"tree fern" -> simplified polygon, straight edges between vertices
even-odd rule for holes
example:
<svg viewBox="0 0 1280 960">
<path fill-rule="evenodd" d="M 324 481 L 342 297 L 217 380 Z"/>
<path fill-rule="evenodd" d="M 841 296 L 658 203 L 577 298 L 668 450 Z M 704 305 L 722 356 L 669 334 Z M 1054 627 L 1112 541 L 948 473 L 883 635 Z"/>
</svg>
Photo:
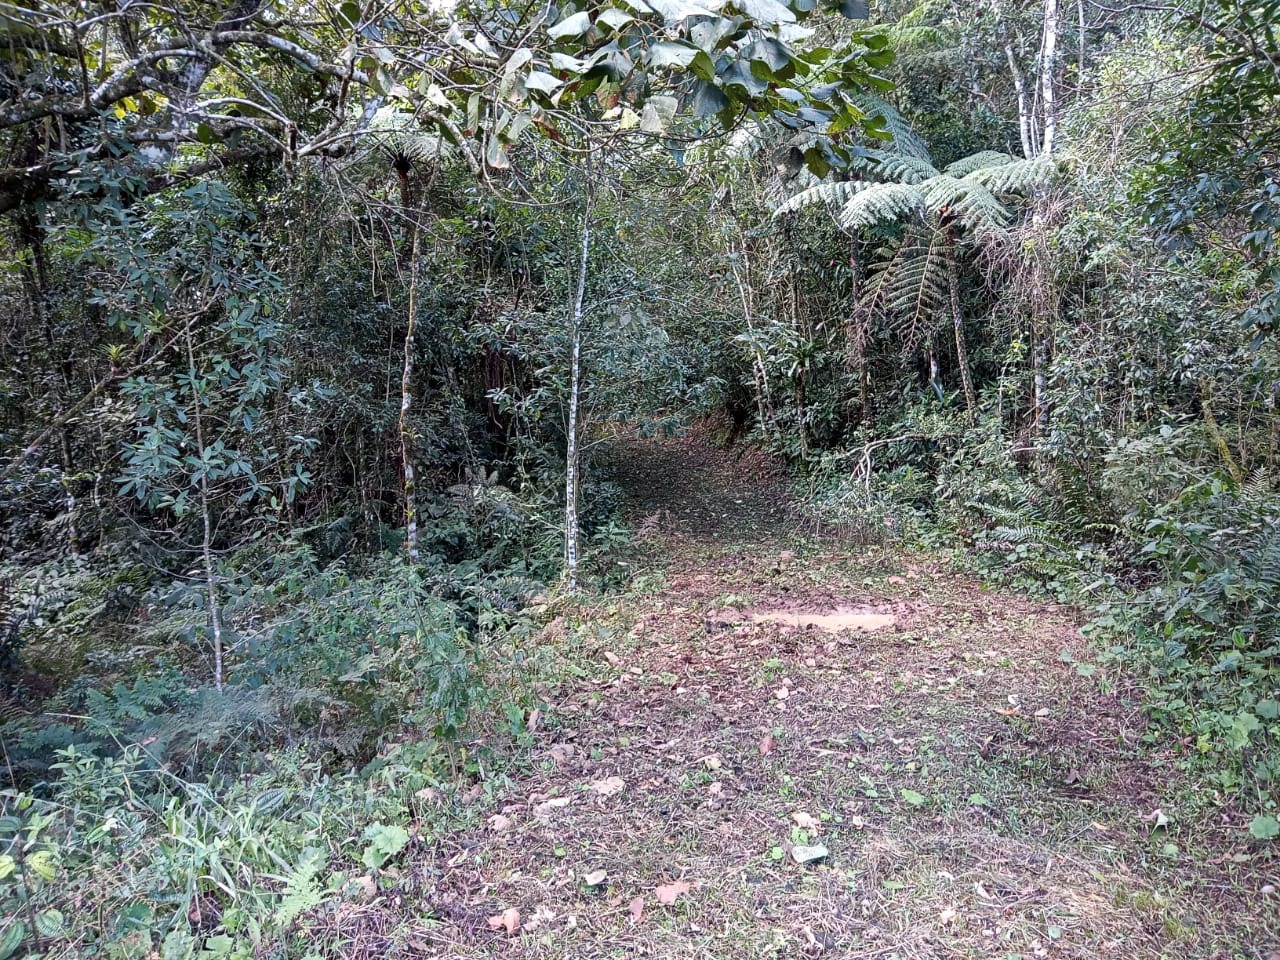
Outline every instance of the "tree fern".
<svg viewBox="0 0 1280 960">
<path fill-rule="evenodd" d="M 914 351 L 937 327 L 940 320 L 946 316 L 949 299 L 947 249 L 940 230 L 911 230 L 889 260 L 881 266 L 869 282 L 873 312 L 881 317 L 903 344 L 904 351 Z"/>
<path fill-rule="evenodd" d="M 892 151 L 900 155 L 932 163 L 929 152 L 923 140 L 911 125 L 889 101 L 873 93 L 862 93 L 853 98 L 855 105 L 870 117 L 879 117 L 883 119 L 885 128 L 889 131 L 893 138 L 891 142 Z"/>
<path fill-rule="evenodd" d="M 1015 158 L 1007 153 L 991 150 L 984 150 L 962 158 L 948 165 L 943 172 L 957 178 L 966 176 L 980 169 L 996 167 L 1014 162 Z"/>
<path fill-rule="evenodd" d="M 964 231 L 979 237 L 988 234 L 1009 222 L 1010 212 L 987 188 L 976 182 L 943 174 L 930 179 L 918 186 L 926 208 L 939 217 L 959 224 Z"/>
<path fill-rule="evenodd" d="M 879 149 L 866 151 L 866 156 L 856 157 L 850 162 L 850 169 L 858 171 L 877 181 L 918 184 L 938 175 L 939 171 L 929 162 L 918 157 L 902 155 Z"/>
<path fill-rule="evenodd" d="M 1037 187 L 1045 185 L 1055 180 L 1060 170 L 1052 157 L 1043 156 L 1030 160 L 1015 160 L 1011 162 L 977 168 L 964 175 L 964 180 L 982 184 L 995 195 L 1025 195 Z"/>
<path fill-rule="evenodd" d="M 826 204 L 838 207 L 842 207 L 858 194 L 879 184 L 862 181 L 829 181 L 815 185 L 796 194 L 777 206 L 774 212 L 774 216 L 790 213 L 815 204 Z"/>
<path fill-rule="evenodd" d="M 853 191 L 841 209 L 838 219 L 841 225 L 849 229 L 859 229 L 881 223 L 907 220 L 919 215 L 925 208 L 924 198 L 920 188 L 909 184 L 891 183 L 858 184 L 862 189 Z"/>
</svg>

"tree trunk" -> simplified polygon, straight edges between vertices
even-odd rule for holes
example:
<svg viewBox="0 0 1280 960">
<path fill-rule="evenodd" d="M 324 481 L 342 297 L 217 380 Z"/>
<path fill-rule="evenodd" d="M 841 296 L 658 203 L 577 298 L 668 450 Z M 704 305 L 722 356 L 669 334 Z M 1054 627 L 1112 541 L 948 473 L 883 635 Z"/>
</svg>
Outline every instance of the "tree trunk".
<svg viewBox="0 0 1280 960">
<path fill-rule="evenodd" d="M 1042 53 L 1040 67 L 1040 87 L 1043 116 L 1043 138 L 1040 152 L 1045 155 L 1052 155 L 1055 145 L 1058 123 L 1058 111 L 1056 99 L 1056 86 L 1057 48 L 1061 27 L 1061 17 L 1060 0 L 1044 0 L 1044 12 Z"/>
<path fill-rule="evenodd" d="M 1031 110 L 1028 99 L 1024 77 L 1018 63 L 1012 45 L 1006 41 L 1004 48 L 1011 72 L 1012 79 L 1017 99 L 1019 130 L 1024 157 L 1033 160 L 1037 151 L 1032 134 L 1032 123 Z"/>
<path fill-rule="evenodd" d="M 581 386 L 581 353 L 585 290 L 588 272 L 591 217 L 591 199 L 589 189 L 585 195 L 581 235 L 579 267 L 571 319 L 570 370 L 566 455 L 565 508 L 565 557 L 569 594 L 575 594 L 578 586 L 579 536 L 580 455 L 578 437 L 578 424 Z"/>
<path fill-rule="evenodd" d="M 416 480 L 414 462 L 416 442 L 410 418 L 412 404 L 416 319 L 420 253 L 420 223 L 415 215 L 411 227 L 412 232 L 410 278 L 408 294 L 407 323 L 404 345 L 401 385 L 401 400 L 398 426 L 401 445 L 404 492 L 404 507 L 406 530 L 405 546 L 407 558 L 412 565 L 419 561 L 418 534 L 418 514 L 416 502 Z"/>
<path fill-rule="evenodd" d="M 201 469 L 198 485 L 202 525 L 201 553 L 206 597 L 208 605 L 214 661 L 214 681 L 216 689 L 221 693 L 224 687 L 224 647 L 218 583 L 213 554 L 213 526 L 211 514 L 211 495 L 207 472 Z M 202 402 L 198 386 L 190 317 L 185 326 L 185 341 L 188 364 L 188 374 L 193 406 L 192 421 L 196 437 L 198 457 L 203 461 L 206 451 L 203 427 Z"/>
<path fill-rule="evenodd" d="M 948 282 L 957 360 L 968 417 L 971 423 L 975 420 L 977 411 L 977 399 L 970 369 L 968 355 L 963 332 L 963 317 L 961 309 L 959 275 L 955 244 L 950 227 L 944 225 L 943 230 L 948 273 Z"/>
</svg>

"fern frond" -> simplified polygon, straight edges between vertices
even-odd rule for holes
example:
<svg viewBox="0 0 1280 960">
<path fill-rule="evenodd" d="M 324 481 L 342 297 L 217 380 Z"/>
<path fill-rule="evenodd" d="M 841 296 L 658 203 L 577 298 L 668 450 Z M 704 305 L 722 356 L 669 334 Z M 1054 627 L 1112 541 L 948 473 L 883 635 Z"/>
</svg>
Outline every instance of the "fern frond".
<svg viewBox="0 0 1280 960">
<path fill-rule="evenodd" d="M 898 248 L 893 257 L 870 281 L 873 298 L 873 309 L 893 331 L 907 352 L 913 351 L 945 318 L 949 303 L 947 254 L 940 230 L 911 231 Z"/>
<path fill-rule="evenodd" d="M 1056 179 L 1059 173 L 1058 164 L 1050 157 L 1040 157 L 1030 160 L 1015 160 L 997 165 L 978 168 L 964 175 L 964 179 L 981 184 L 994 194 L 1005 195 L 1026 194 L 1035 188 L 1049 183 Z"/>
<path fill-rule="evenodd" d="M 995 167 L 1015 162 L 1015 158 L 1010 154 L 998 151 L 988 150 L 983 150 L 960 159 L 948 165 L 943 172 L 948 175 L 959 178 L 981 169 Z"/>
<path fill-rule="evenodd" d="M 876 181 L 918 184 L 938 175 L 937 169 L 928 161 L 915 156 L 907 156 L 883 150 L 868 150 L 865 157 L 855 157 L 850 164 L 850 169 L 861 171 Z"/>
<path fill-rule="evenodd" d="M 853 103 L 869 117 L 881 117 L 885 122 L 885 127 L 892 135 L 891 147 L 893 152 L 903 156 L 915 158 L 931 164 L 932 160 L 923 140 L 911 125 L 889 101 L 873 93 L 862 93 L 853 98 Z"/>
<path fill-rule="evenodd" d="M 925 208 L 925 201 L 920 188 L 914 185 L 899 183 L 863 183 L 860 190 L 853 192 L 841 210 L 838 218 L 840 225 L 848 229 L 858 229 L 886 222 L 899 221 L 918 216 Z"/>
<path fill-rule="evenodd" d="M 830 181 L 817 184 L 796 194 L 777 206 L 773 213 L 775 217 L 802 209 L 808 206 L 824 203 L 836 206 L 843 206 L 860 192 L 879 185 L 864 181 Z"/>
<path fill-rule="evenodd" d="M 925 205 L 930 212 L 940 217 L 948 216 L 961 225 L 965 231 L 979 237 L 986 235 L 1007 224 L 1011 216 L 1010 212 L 987 188 L 976 182 L 947 175 L 940 175 L 923 182 L 919 188 Z"/>
</svg>

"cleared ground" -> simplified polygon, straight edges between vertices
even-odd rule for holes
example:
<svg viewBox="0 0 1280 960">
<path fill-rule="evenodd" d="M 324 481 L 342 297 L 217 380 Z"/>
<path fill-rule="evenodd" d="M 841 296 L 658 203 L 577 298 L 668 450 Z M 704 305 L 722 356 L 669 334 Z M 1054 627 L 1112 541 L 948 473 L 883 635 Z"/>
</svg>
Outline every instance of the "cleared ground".
<svg viewBox="0 0 1280 960">
<path fill-rule="evenodd" d="M 421 896 L 406 946 L 422 955 L 443 957 L 658 958 L 836 957 L 847 958 L 1280 958 L 1280 905 L 1276 860 L 1247 838 L 1238 815 L 1222 810 L 1177 772 L 1173 745 L 1144 742 L 1144 724 L 1122 679 L 1095 669 L 1077 611 L 988 590 L 937 561 L 798 535 L 768 465 L 686 442 L 630 445 L 616 455 L 652 557 L 628 594 L 557 618 L 537 642 L 556 645 L 569 676 L 550 693 L 551 711 L 534 725 L 533 762 L 474 829 L 438 840 L 418 865 Z M 873 618 L 853 624 L 801 622 L 839 612 Z"/>
</svg>

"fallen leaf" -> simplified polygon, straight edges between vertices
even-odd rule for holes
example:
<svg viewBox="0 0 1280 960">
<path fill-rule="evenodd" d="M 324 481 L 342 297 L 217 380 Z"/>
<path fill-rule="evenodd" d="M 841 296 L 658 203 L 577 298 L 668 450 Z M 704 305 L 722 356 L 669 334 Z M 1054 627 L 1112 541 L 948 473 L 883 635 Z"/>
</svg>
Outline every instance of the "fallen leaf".
<svg viewBox="0 0 1280 960">
<path fill-rule="evenodd" d="M 712 754 L 701 758 L 701 762 L 708 768 L 712 770 L 719 770 L 723 766 L 722 761 L 719 756 Z"/>
<path fill-rule="evenodd" d="M 820 821 L 806 812 L 798 811 L 792 814 L 792 819 L 799 828 L 803 829 L 816 831 L 821 829 Z"/>
<path fill-rule="evenodd" d="M 514 826 L 514 821 L 509 817 L 499 814 L 495 814 L 489 817 L 487 821 L 491 829 L 495 832 L 502 832 L 507 830 Z"/>
<path fill-rule="evenodd" d="M 1050 716 L 1051 712 L 1048 708 L 1041 708 L 1035 711 L 1034 716 L 1038 718 L 1045 718 Z"/>
<path fill-rule="evenodd" d="M 759 743 L 759 751 L 762 756 L 770 754 L 776 745 L 775 738 L 771 735 L 766 735 Z"/>
<path fill-rule="evenodd" d="M 1157 808 L 1147 815 L 1145 819 L 1153 823 L 1154 827 L 1158 828 L 1167 826 L 1170 823 L 1169 818 L 1161 809 Z"/>
<path fill-rule="evenodd" d="M 1020 712 L 1016 707 L 1006 709 L 996 709 L 995 711 L 998 715 L 1005 716 L 1015 716 Z"/>
<path fill-rule="evenodd" d="M 590 789 L 602 797 L 610 797 L 622 791 L 625 787 L 625 782 L 619 777 L 615 776 L 611 776 L 591 784 Z"/>
<path fill-rule="evenodd" d="M 533 709 L 529 714 L 526 723 L 526 730 L 531 733 L 537 730 L 541 722 L 542 714 L 541 709 Z"/>
<path fill-rule="evenodd" d="M 822 845 L 814 845 L 812 846 L 793 846 L 790 852 L 795 863 L 803 865 L 813 863 L 826 859 L 829 855 L 828 849 Z"/>
<path fill-rule="evenodd" d="M 573 745 L 569 744 L 558 744 L 553 746 L 548 750 L 548 754 L 558 768 L 564 766 L 573 758 L 576 751 Z"/>
<path fill-rule="evenodd" d="M 668 906 L 673 906 L 678 898 L 692 889 L 692 885 L 689 881 L 678 880 L 671 883 L 660 885 L 655 888 L 656 897 L 661 904 Z"/>
<path fill-rule="evenodd" d="M 786 687 L 779 687 L 774 694 L 775 698 L 780 701 L 784 701 L 789 698 L 791 691 Z"/>
<path fill-rule="evenodd" d="M 949 924 L 956 920 L 957 912 L 953 907 L 947 907 L 940 912 L 939 917 L 939 921 L 944 924 Z"/>
<path fill-rule="evenodd" d="M 568 806 L 572 801 L 572 797 L 556 797 L 544 801 L 536 805 L 533 811 L 536 817 L 547 817 L 556 809 Z"/>
<path fill-rule="evenodd" d="M 544 906 L 539 906 L 535 910 L 532 916 L 520 926 L 522 930 L 531 932 L 556 920 L 556 914 L 551 910 Z"/>
<path fill-rule="evenodd" d="M 512 907 L 506 909 L 502 913 L 488 918 L 488 924 L 494 931 L 505 929 L 508 936 L 514 936 L 521 927 L 521 915 L 518 908 Z"/>
<path fill-rule="evenodd" d="M 642 896 L 638 896 L 631 900 L 628 908 L 633 924 L 639 923 L 643 917 L 645 905 L 645 898 Z"/>
<path fill-rule="evenodd" d="M 609 651 L 605 651 L 603 655 L 607 662 L 611 665 L 616 667 L 621 663 L 620 658 L 615 654 Z"/>
<path fill-rule="evenodd" d="M 376 894 L 377 888 L 376 883 L 372 876 L 365 876 L 354 877 L 351 882 L 364 898 L 371 898 Z"/>
<path fill-rule="evenodd" d="M 607 878 L 607 870 L 600 869 L 583 875 L 583 881 L 589 887 L 594 887 L 599 886 L 604 883 Z"/>
</svg>

